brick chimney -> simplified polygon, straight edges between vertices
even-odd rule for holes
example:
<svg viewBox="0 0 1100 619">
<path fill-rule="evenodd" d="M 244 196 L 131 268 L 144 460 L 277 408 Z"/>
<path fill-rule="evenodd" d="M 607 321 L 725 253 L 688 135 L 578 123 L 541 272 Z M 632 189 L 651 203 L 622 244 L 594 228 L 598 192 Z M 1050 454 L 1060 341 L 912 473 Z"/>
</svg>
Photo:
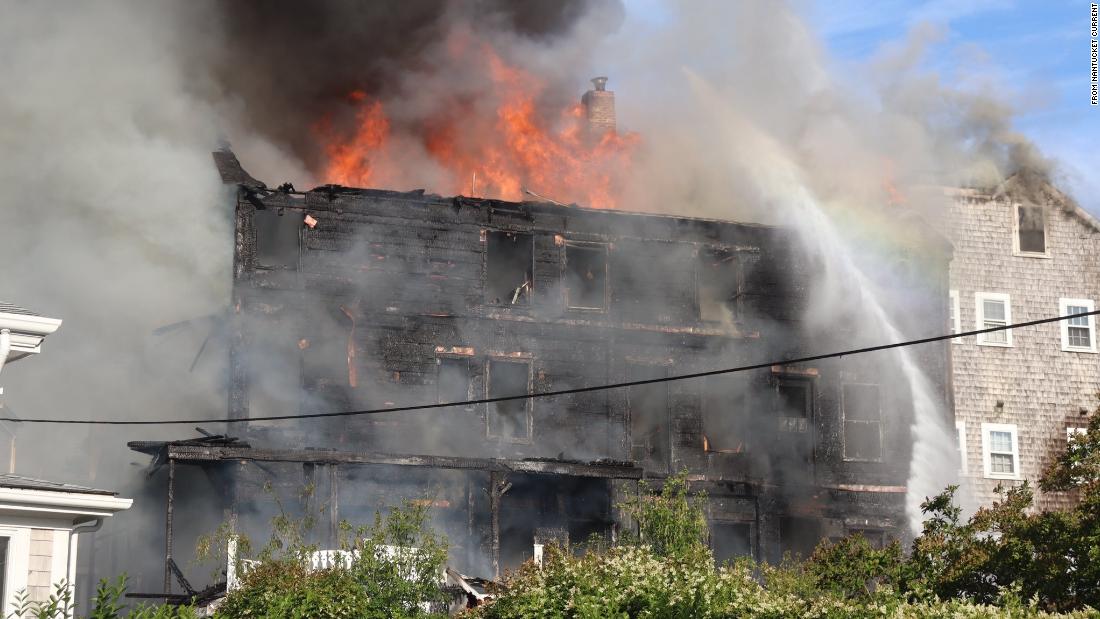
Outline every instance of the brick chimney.
<svg viewBox="0 0 1100 619">
<path fill-rule="evenodd" d="M 582 97 L 582 102 L 584 106 L 588 123 L 588 131 L 590 138 L 597 140 L 607 132 L 615 132 L 616 124 L 614 92 L 606 90 L 607 77 L 596 77 L 591 80 L 595 88 L 586 92 Z"/>
</svg>

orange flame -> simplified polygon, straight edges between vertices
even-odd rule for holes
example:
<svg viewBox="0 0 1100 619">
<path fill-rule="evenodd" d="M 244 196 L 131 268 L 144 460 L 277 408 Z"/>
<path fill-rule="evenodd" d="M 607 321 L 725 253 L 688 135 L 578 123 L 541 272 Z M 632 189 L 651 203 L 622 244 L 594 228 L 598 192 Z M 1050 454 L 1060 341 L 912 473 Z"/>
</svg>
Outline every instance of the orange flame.
<svg viewBox="0 0 1100 619">
<path fill-rule="evenodd" d="M 445 113 L 392 127 L 383 103 L 356 91 L 348 97 L 357 110 L 354 131 L 338 133 L 327 119 L 316 126 L 327 160 L 323 173 L 328 182 L 359 187 L 375 186 L 395 189 L 421 187 L 445 194 L 473 193 L 477 196 L 522 201 L 525 189 L 562 202 L 574 202 L 594 208 L 616 208 L 638 139 L 637 134 L 589 134 L 582 105 L 573 105 L 555 115 L 539 111 L 538 96 L 545 86 L 531 74 L 504 62 L 487 44 L 469 45 L 468 39 L 449 46 L 451 54 L 478 55 L 474 59 L 463 58 L 463 63 L 476 62 L 489 81 L 482 101 L 456 102 Z"/>
</svg>

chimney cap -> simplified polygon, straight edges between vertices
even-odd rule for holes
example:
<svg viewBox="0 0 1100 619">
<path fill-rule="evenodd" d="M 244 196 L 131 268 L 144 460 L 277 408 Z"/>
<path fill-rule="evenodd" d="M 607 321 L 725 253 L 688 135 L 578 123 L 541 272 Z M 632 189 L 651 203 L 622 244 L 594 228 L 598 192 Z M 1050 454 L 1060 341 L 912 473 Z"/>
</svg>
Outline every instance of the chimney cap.
<svg viewBox="0 0 1100 619">
<path fill-rule="evenodd" d="M 608 80 L 608 78 L 604 76 L 598 76 L 600 77 L 595 77 L 590 80 L 594 86 L 596 91 L 604 91 Z"/>
</svg>

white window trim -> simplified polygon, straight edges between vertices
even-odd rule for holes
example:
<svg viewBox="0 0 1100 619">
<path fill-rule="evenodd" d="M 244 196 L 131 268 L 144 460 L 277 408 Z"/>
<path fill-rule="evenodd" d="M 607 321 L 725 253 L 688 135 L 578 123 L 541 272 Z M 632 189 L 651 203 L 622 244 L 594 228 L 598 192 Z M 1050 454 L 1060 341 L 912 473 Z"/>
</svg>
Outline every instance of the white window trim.
<svg viewBox="0 0 1100 619">
<path fill-rule="evenodd" d="M 0 536 L 9 538 L 7 564 L 6 573 L 0 575 L 4 580 L 4 591 L 5 599 L 1 601 L 6 618 L 16 610 L 14 594 L 20 591 L 25 591 L 27 586 L 29 567 L 30 539 L 30 529 L 25 527 L 3 526 L 0 529 Z"/>
<path fill-rule="evenodd" d="M 955 425 L 957 438 L 957 444 L 960 460 L 960 465 L 959 472 L 964 475 L 968 474 L 968 456 L 966 446 L 967 439 L 966 434 L 966 426 L 964 421 L 956 421 Z"/>
<path fill-rule="evenodd" d="M 952 334 L 957 334 L 961 332 L 961 318 L 959 294 L 959 290 L 949 290 L 949 296 L 950 310 L 952 313 L 953 319 L 950 327 Z M 953 338 L 952 342 L 957 344 L 962 342 L 962 338 Z"/>
<path fill-rule="evenodd" d="M 984 301 L 988 300 L 995 301 L 1000 301 L 1004 303 L 1005 311 L 1005 324 L 1012 324 L 1011 300 L 1009 294 L 986 292 L 977 292 L 975 295 L 975 310 L 976 318 L 975 329 L 980 330 L 986 328 L 984 316 Z M 1004 331 L 1006 342 L 990 342 L 985 339 L 989 334 L 978 334 L 976 337 L 976 344 L 984 346 L 1007 347 L 1013 347 L 1013 338 L 1012 329 Z"/>
<path fill-rule="evenodd" d="M 1087 316 L 1090 339 L 1090 347 L 1069 346 L 1069 320 L 1063 320 L 1059 321 L 1061 334 L 1061 346 L 1063 351 L 1070 352 L 1076 352 L 1097 353 L 1097 338 L 1095 320 L 1095 316 Z M 1094 301 L 1087 299 L 1079 299 L 1059 298 L 1059 316 L 1066 316 L 1069 312 L 1068 308 L 1070 305 L 1087 307 L 1087 311 L 1094 311 Z"/>
<path fill-rule="evenodd" d="M 1022 257 L 1043 258 L 1050 258 L 1049 245 L 1049 222 L 1046 215 L 1046 209 L 1043 209 L 1044 252 L 1025 252 L 1020 250 L 1019 223 L 1019 209 L 1022 207 L 1034 207 L 1038 205 L 1020 204 L 1018 203 L 1013 205 L 1011 212 L 1013 231 L 1012 235 L 1013 241 L 1013 255 Z"/>
<path fill-rule="evenodd" d="M 994 479 L 1021 479 L 1020 468 L 1020 459 L 1017 426 L 1012 424 L 981 423 L 984 473 L 985 478 Z M 991 456 L 989 435 L 993 431 L 1010 433 L 1012 450 L 1013 466 L 1013 473 L 1009 474 L 1000 472 L 994 473 L 991 469 Z"/>
</svg>

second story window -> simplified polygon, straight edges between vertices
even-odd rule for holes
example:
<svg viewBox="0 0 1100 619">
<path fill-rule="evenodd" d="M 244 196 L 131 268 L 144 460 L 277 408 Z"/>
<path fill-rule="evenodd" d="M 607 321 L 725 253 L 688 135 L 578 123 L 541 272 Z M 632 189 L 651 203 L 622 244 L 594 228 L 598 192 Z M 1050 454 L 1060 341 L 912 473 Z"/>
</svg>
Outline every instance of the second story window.
<svg viewBox="0 0 1100 619">
<path fill-rule="evenodd" d="M 602 310 L 607 309 L 607 249 L 605 245 L 593 244 L 567 243 L 565 247 L 565 285 L 566 307 L 573 309 Z"/>
<path fill-rule="evenodd" d="M 647 469 L 658 472 L 666 472 L 669 468 L 671 440 L 669 394 L 667 381 L 629 387 L 627 391 L 627 404 L 630 432 L 631 458 Z M 626 368 L 626 380 L 636 381 L 668 377 L 668 367 L 661 365 L 651 365 L 630 363 Z"/>
<path fill-rule="evenodd" d="M 1094 316 L 1078 316 L 1060 321 L 1062 351 L 1097 353 Z M 1059 303 L 1060 316 L 1067 316 L 1089 312 L 1094 310 L 1094 304 L 1092 300 L 1082 299 L 1068 299 L 1062 298 Z"/>
<path fill-rule="evenodd" d="M 255 261 L 257 267 L 268 269 L 297 269 L 299 261 L 300 241 L 300 232 L 303 226 L 301 213 L 284 209 L 257 209 L 253 218 L 256 238 Z"/>
<path fill-rule="evenodd" d="M 985 329 L 1004 326 L 1011 324 L 1011 306 L 1010 299 L 1007 294 L 978 292 L 976 296 L 976 329 Z M 1002 330 L 978 335 L 977 340 L 978 345 L 999 346 L 1012 346 L 1012 330 Z"/>
<path fill-rule="evenodd" d="M 870 384 L 843 384 L 842 389 L 842 407 L 844 418 L 844 457 L 848 460 L 876 461 L 882 459 L 882 419 L 879 386 Z"/>
<path fill-rule="evenodd" d="M 513 442 L 528 442 L 531 437 L 531 398 L 521 398 L 487 404 L 487 436 Z M 487 375 L 487 398 L 513 396 L 531 393 L 531 364 L 526 362 L 491 359 L 488 364 Z"/>
<path fill-rule="evenodd" d="M 1015 208 L 1015 249 L 1018 254 L 1045 256 L 1046 252 L 1045 215 L 1043 207 L 1018 205 Z"/>
<path fill-rule="evenodd" d="M 497 231 L 488 231 L 486 235 L 487 246 L 486 279 L 485 284 L 486 302 L 494 305 L 521 306 L 529 306 L 532 287 L 533 239 L 531 234 Z"/>
<path fill-rule="evenodd" d="M 982 428 L 984 467 L 985 477 L 989 478 L 1020 479 L 1018 441 L 1016 424 L 995 424 L 983 423 Z"/>
<path fill-rule="evenodd" d="M 469 388 L 470 383 L 469 360 L 465 358 L 450 358 L 444 357 L 438 359 L 437 392 L 437 402 L 443 404 L 465 401 L 470 399 Z"/>
</svg>

